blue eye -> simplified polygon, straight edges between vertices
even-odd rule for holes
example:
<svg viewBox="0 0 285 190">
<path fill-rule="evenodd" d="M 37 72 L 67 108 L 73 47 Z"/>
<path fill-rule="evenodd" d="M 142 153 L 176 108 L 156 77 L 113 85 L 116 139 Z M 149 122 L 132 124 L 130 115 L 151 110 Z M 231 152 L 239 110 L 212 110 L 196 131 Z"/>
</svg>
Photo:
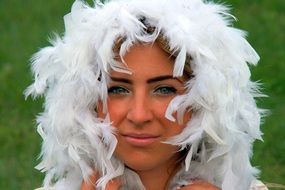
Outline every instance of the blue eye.
<svg viewBox="0 0 285 190">
<path fill-rule="evenodd" d="M 129 89 L 128 91 L 126 88 L 119 86 L 113 86 L 109 88 L 108 89 L 108 94 L 112 94 L 116 95 L 116 94 L 120 95 L 121 94 L 125 94 L 129 93 Z"/>
<path fill-rule="evenodd" d="M 163 87 L 159 87 L 154 90 L 154 92 L 155 94 L 168 95 L 176 94 L 177 90 L 176 88 L 169 86 L 161 86 Z"/>
</svg>

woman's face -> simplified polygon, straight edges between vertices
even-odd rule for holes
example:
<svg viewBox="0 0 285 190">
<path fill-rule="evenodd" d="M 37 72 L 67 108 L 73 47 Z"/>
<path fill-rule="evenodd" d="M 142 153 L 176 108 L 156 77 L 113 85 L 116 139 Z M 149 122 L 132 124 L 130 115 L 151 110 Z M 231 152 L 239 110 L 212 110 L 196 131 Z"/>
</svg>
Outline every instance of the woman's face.
<svg viewBox="0 0 285 190">
<path fill-rule="evenodd" d="M 178 159 L 177 147 L 162 142 L 167 140 L 171 137 L 180 133 L 184 129 L 184 124 L 180 125 L 165 118 L 165 112 L 171 100 L 176 96 L 184 93 L 184 83 L 187 77 L 173 78 L 173 62 L 168 54 L 161 49 L 157 43 L 150 45 L 136 45 L 131 48 L 129 52 L 125 54 L 124 59 L 132 74 L 127 74 L 114 71 L 110 73 L 111 81 L 108 86 L 108 112 L 113 125 L 117 130 L 117 135 L 118 143 L 114 154 L 130 168 L 138 172 L 158 169 L 161 167 L 169 169 Z M 184 119 L 185 122 L 189 120 L 191 113 L 186 113 Z M 100 108 L 98 112 L 100 117 L 105 117 Z"/>
</svg>

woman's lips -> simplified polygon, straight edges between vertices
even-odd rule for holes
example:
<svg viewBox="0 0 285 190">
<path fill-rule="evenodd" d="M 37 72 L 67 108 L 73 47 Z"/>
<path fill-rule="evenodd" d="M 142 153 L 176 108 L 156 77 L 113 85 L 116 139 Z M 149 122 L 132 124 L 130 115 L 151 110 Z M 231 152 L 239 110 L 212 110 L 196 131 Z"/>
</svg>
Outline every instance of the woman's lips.
<svg viewBox="0 0 285 190">
<path fill-rule="evenodd" d="M 134 146 L 139 146 L 141 147 L 149 145 L 155 142 L 159 137 L 159 136 L 147 134 L 122 134 L 122 137 L 130 144 Z"/>
</svg>

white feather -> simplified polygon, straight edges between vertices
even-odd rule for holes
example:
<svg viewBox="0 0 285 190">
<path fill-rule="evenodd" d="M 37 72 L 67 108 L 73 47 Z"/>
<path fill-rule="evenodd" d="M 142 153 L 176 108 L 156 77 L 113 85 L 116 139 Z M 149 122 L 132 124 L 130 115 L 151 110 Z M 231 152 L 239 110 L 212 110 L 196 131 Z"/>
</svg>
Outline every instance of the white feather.
<svg viewBox="0 0 285 190">
<path fill-rule="evenodd" d="M 185 170 L 188 171 L 190 167 L 191 159 L 192 161 L 193 151 L 193 147 L 192 145 L 188 153 L 187 154 L 185 161 Z"/>
<path fill-rule="evenodd" d="M 184 46 L 183 45 L 176 59 L 175 60 L 174 68 L 173 72 L 173 76 L 175 77 L 179 77 L 183 75 L 184 68 L 186 59 L 186 47 Z"/>
</svg>

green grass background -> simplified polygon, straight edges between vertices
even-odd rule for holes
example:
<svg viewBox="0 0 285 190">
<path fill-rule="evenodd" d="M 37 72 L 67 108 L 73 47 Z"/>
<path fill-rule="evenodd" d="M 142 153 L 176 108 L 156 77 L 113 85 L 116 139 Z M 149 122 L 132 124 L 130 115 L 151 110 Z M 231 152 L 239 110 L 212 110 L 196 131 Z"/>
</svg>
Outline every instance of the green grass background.
<svg viewBox="0 0 285 190">
<path fill-rule="evenodd" d="M 42 110 L 41 99 L 33 101 L 29 98 L 26 102 L 22 92 L 32 81 L 29 65 L 29 57 L 41 47 L 48 45 L 47 39 L 53 31 L 63 34 L 63 15 L 69 12 L 73 0 L 0 0 L 0 190 L 29 190 L 40 186 L 43 178 L 42 174 L 33 168 L 39 162 L 37 158 L 40 151 L 41 140 L 35 129 L 35 116 Z M 258 100 L 258 106 L 272 110 L 270 115 L 262 126 L 264 142 L 255 142 L 254 149 L 253 164 L 262 170 L 261 179 L 266 182 L 285 183 L 285 84 L 285 0 L 228 0 L 227 4 L 233 5 L 233 14 L 239 19 L 234 25 L 249 32 L 248 39 L 260 55 L 261 61 L 257 67 L 252 67 L 252 80 L 259 80 L 263 83 L 264 91 L 269 97 Z"/>
</svg>

